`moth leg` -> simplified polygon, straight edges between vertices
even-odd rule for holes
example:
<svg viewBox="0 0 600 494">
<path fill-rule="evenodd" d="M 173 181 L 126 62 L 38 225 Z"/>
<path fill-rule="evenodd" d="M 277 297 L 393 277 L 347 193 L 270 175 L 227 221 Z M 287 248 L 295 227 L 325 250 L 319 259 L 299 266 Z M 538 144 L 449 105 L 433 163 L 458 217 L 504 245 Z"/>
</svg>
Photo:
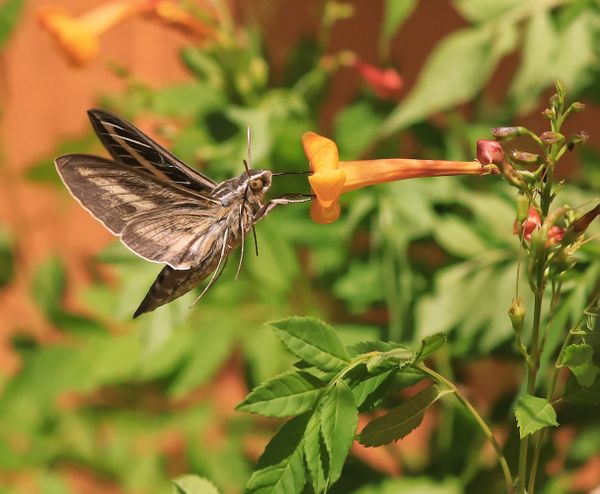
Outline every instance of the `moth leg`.
<svg viewBox="0 0 600 494">
<path fill-rule="evenodd" d="M 239 229 L 242 235 L 241 242 L 240 253 L 240 257 L 235 277 L 235 280 L 237 280 L 239 276 L 244 256 L 245 240 L 246 235 L 242 227 L 242 218 L 244 203 L 240 207 L 240 216 Z"/>
<path fill-rule="evenodd" d="M 281 205 L 300 203 L 304 203 L 310 201 L 315 197 L 311 194 L 289 194 L 275 199 L 271 200 L 257 212 L 254 218 L 255 222 L 261 219 L 270 213 L 276 206 Z"/>
<path fill-rule="evenodd" d="M 224 236 L 223 242 L 223 246 L 221 250 L 220 257 L 216 268 L 213 273 L 211 278 L 199 296 L 194 300 L 190 306 L 190 308 L 198 302 L 211 287 L 218 279 L 222 273 L 225 267 L 227 261 L 227 257 L 225 253 L 226 248 L 228 239 L 229 229 L 226 229 Z"/>
</svg>

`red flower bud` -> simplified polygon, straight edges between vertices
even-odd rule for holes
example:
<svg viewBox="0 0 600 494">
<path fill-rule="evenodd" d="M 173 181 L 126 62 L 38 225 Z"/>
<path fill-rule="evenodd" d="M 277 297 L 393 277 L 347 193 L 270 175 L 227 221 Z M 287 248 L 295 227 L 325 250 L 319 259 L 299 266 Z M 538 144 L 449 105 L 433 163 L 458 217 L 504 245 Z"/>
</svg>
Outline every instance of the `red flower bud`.
<svg viewBox="0 0 600 494">
<path fill-rule="evenodd" d="M 403 80 L 401 76 L 395 69 L 391 68 L 383 69 L 356 59 L 353 65 L 354 68 L 364 81 L 372 90 L 376 95 L 383 99 L 396 99 L 403 87 Z"/>
<path fill-rule="evenodd" d="M 504 161 L 504 151 L 500 143 L 496 141 L 490 140 L 477 140 L 477 158 L 481 165 L 497 164 Z"/>
<path fill-rule="evenodd" d="M 538 213 L 535 208 L 531 207 L 530 206 L 527 218 L 519 227 L 518 221 L 515 221 L 513 231 L 514 234 L 519 235 L 523 231 L 523 238 L 528 241 L 530 241 L 533 232 L 541 226 L 541 219 Z"/>
<path fill-rule="evenodd" d="M 557 225 L 554 225 L 549 228 L 546 244 L 545 243 L 546 247 L 553 245 L 560 242 L 565 234 L 565 230 Z"/>
</svg>

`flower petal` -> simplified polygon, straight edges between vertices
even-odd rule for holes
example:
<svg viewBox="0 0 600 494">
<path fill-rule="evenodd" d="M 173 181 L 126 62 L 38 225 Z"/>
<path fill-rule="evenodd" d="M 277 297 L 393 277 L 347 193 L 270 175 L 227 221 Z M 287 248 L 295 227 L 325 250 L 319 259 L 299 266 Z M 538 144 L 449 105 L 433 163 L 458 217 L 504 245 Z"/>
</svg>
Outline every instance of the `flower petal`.
<svg viewBox="0 0 600 494">
<path fill-rule="evenodd" d="M 321 206 L 326 207 L 332 206 L 333 202 L 337 201 L 343 189 L 346 177 L 343 171 L 338 169 L 334 169 L 332 170 L 325 170 L 317 172 L 308 178 L 309 181 L 314 191 Z"/>
<path fill-rule="evenodd" d="M 95 57 L 99 50 L 99 42 L 97 36 L 74 18 L 70 14 L 67 10 L 57 7 L 47 7 L 42 9 L 38 13 L 38 21 L 42 27 L 48 31 L 65 52 L 71 62 L 76 65 L 82 65 Z"/>
<path fill-rule="evenodd" d="M 310 212 L 311 219 L 317 223 L 323 224 L 327 224 L 335 221 L 339 218 L 340 214 L 340 206 L 337 201 L 332 204 L 328 207 L 324 207 L 317 201 L 313 201 L 311 205 Z"/>
<path fill-rule="evenodd" d="M 339 156 L 337 146 L 332 140 L 312 132 L 305 132 L 302 137 L 302 142 L 305 153 L 310 163 L 310 167 L 314 172 L 318 172 L 322 170 L 330 170 L 338 168 L 339 160 Z"/>
</svg>

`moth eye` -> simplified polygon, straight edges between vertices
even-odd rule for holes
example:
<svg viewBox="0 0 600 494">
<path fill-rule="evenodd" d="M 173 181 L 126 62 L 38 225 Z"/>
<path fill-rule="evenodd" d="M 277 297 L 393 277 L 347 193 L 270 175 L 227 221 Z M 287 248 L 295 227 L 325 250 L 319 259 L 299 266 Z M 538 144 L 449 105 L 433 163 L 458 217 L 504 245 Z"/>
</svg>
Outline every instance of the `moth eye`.
<svg viewBox="0 0 600 494">
<path fill-rule="evenodd" d="M 263 181 L 260 179 L 254 179 L 250 181 L 250 187 L 253 191 L 260 190 L 263 188 Z"/>
</svg>

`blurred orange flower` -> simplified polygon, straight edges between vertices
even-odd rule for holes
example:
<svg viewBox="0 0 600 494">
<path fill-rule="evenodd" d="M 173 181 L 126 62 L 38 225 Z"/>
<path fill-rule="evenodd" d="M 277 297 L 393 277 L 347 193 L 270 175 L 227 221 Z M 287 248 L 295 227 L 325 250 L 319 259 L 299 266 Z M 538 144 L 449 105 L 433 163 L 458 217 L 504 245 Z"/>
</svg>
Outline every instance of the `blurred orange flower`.
<svg viewBox="0 0 600 494">
<path fill-rule="evenodd" d="M 41 8 L 38 12 L 38 21 L 42 27 L 48 31 L 63 50 L 71 63 L 80 66 L 88 62 L 97 55 L 99 48 L 99 36 L 103 33 L 130 17 L 144 11 L 151 9 L 156 1 L 146 0 L 122 0 L 101 5 L 78 17 L 74 17 L 69 11 L 61 7 L 51 6 Z"/>
<path fill-rule="evenodd" d="M 313 132 L 305 132 L 302 137 L 303 148 L 310 164 L 310 168 L 314 173 L 308 178 L 316 197 L 311 206 L 311 217 L 315 222 L 325 224 L 337 220 L 340 214 L 339 198 L 342 193 L 370 185 L 414 178 L 457 175 L 481 175 L 491 173 L 491 169 L 483 166 L 477 161 L 464 162 L 454 161 L 403 159 L 405 158 L 351 161 L 339 161 L 338 149 L 334 141 Z"/>
<path fill-rule="evenodd" d="M 86 64 L 98 54 L 100 44 L 99 37 L 105 32 L 131 17 L 144 13 L 151 13 L 158 19 L 169 25 L 179 28 L 195 36 L 203 38 L 214 37 L 214 31 L 212 27 L 204 23 L 184 9 L 176 2 L 169 0 L 120 0 L 101 5 L 75 18 L 68 10 L 60 7 L 50 6 L 41 8 L 38 12 L 38 20 L 41 26 L 51 34 L 73 65 L 80 66 Z"/>
</svg>

